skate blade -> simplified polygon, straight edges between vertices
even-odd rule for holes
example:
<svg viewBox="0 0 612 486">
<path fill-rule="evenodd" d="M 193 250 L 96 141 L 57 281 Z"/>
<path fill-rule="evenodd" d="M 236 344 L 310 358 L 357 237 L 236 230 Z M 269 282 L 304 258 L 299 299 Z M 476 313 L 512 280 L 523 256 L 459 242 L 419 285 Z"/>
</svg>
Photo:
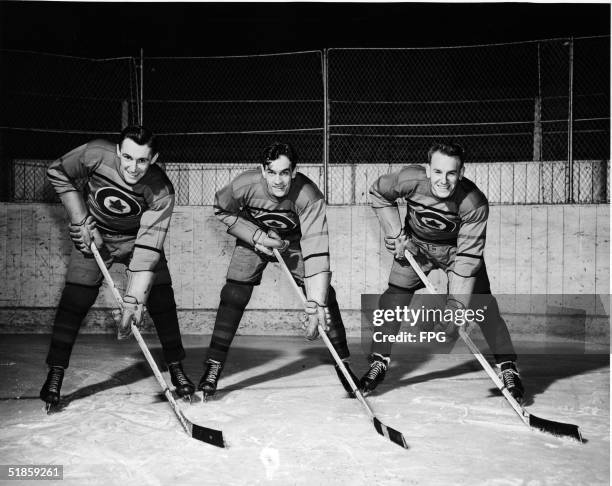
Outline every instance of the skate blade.
<svg viewBox="0 0 612 486">
<path fill-rule="evenodd" d="M 214 399 L 214 396 L 216 396 L 216 392 L 215 394 L 206 394 L 201 390 L 199 390 L 194 393 L 195 398 L 196 396 L 196 401 L 203 404 L 210 400 Z"/>
<path fill-rule="evenodd" d="M 199 390 L 195 392 L 194 391 L 192 405 L 195 401 L 195 403 L 203 403 L 206 401 L 204 396 L 203 391 Z"/>
<path fill-rule="evenodd" d="M 192 394 L 182 395 L 182 396 L 177 393 L 176 390 L 171 390 L 172 397 L 177 401 L 182 401 L 187 403 L 192 404 L 193 400 L 193 395 L 196 393 Z"/>
<path fill-rule="evenodd" d="M 60 404 L 54 404 L 50 402 L 46 402 L 45 405 L 44 409 L 47 415 L 49 415 L 53 414 L 56 410 L 56 407 Z"/>
</svg>

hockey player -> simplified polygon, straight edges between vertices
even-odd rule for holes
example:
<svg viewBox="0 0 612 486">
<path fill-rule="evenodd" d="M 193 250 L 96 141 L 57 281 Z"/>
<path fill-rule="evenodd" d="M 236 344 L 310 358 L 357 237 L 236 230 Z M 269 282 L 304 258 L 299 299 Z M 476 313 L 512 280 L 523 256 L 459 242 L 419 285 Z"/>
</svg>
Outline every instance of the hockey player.
<svg viewBox="0 0 612 486">
<path fill-rule="evenodd" d="M 380 300 L 380 308 L 391 309 L 402 303 L 424 285 L 405 258 L 404 250 L 411 252 L 426 274 L 436 267 L 441 269 L 448 275 L 448 292 L 445 310 L 464 310 L 473 304 L 477 294 L 487 295 L 486 311 L 480 327 L 493 354 L 503 383 L 514 397 L 521 402 L 524 390 L 515 364 L 516 356 L 507 327 L 500 315 L 496 299 L 490 295 L 490 285 L 483 257 L 488 213 L 488 201 L 474 183 L 464 177 L 464 149 L 456 143 L 442 143 L 433 145 L 428 152 L 428 165 L 424 168 L 420 166 L 408 166 L 399 171 L 381 176 L 371 187 L 372 204 L 385 236 L 385 246 L 394 256 L 387 288 Z M 373 341 L 369 358 L 371 367 L 361 379 L 361 386 L 365 392 L 373 391 L 384 378 L 390 362 L 390 343 Z M 451 339 L 457 339 L 457 326 L 453 323 L 437 322 L 436 330 L 444 330 Z M 407 202 L 407 216 L 402 226 L 396 200 L 403 197 Z M 397 334 L 400 325 L 399 321 L 391 321 L 385 331 L 389 334 Z"/>
<path fill-rule="evenodd" d="M 312 181 L 296 170 L 297 156 L 290 144 L 274 143 L 264 150 L 259 168 L 245 171 L 215 194 L 215 214 L 228 228 L 228 233 L 236 238 L 236 245 L 229 265 L 225 286 L 221 289 L 220 302 L 205 363 L 205 371 L 198 385 L 205 398 L 214 394 L 232 342 L 255 285 L 260 285 L 263 272 L 268 263 L 276 261 L 271 249 L 279 249 L 297 284 L 304 288 L 308 301 L 304 309 L 307 315 L 306 336 L 312 340 L 318 338 L 319 307 L 325 308 L 326 320 L 320 324 L 327 330 L 332 344 L 349 369 L 348 364 L 350 354 L 335 292 L 331 285 L 326 208 L 323 195 Z M 338 375 L 348 394 L 353 392 L 336 365 Z"/>
<path fill-rule="evenodd" d="M 154 134 L 140 126 L 131 126 L 123 129 L 118 145 L 105 140 L 96 140 L 78 147 L 52 163 L 48 170 L 48 177 L 64 206 L 70 221 L 69 232 L 75 246 L 70 257 L 65 283 L 53 326 L 51 341 L 46 361 L 50 369 L 46 380 L 40 392 L 40 397 L 48 406 L 58 404 L 63 377 L 82 321 L 95 301 L 103 278 L 90 249 L 91 241 L 95 243 L 109 268 L 114 262 L 127 265 L 127 286 L 118 320 L 118 339 L 125 339 L 131 335 L 131 324 L 140 325 L 143 319 L 143 306 L 146 304 L 156 328 L 173 384 L 179 396 L 191 395 L 196 388 L 184 373 L 181 362 L 185 356 L 180 333 L 171 279 L 163 249 L 163 244 L 168 230 L 174 204 L 174 189 L 166 175 L 155 163 L 158 157 Z M 77 191 L 76 182 L 80 179 L 87 179 L 83 192 Z"/>
</svg>

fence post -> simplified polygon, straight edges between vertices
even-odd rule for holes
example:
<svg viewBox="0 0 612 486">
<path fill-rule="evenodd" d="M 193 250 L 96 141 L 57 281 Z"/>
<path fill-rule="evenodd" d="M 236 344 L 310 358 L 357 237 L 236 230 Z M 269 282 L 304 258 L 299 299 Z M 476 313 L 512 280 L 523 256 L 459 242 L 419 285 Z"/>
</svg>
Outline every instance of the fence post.
<svg viewBox="0 0 612 486">
<path fill-rule="evenodd" d="M 568 150 L 567 154 L 568 160 L 568 170 L 569 172 L 568 177 L 569 185 L 567 202 L 572 203 L 574 202 L 574 175 L 573 144 L 573 66 L 574 62 L 573 58 L 574 54 L 573 36 L 569 41 L 569 75 L 568 100 L 569 98 L 568 107 Z"/>
<path fill-rule="evenodd" d="M 329 155 L 329 109 L 330 111 L 328 84 L 329 86 L 328 71 L 328 49 L 323 49 L 323 72 L 324 104 L 324 117 L 323 150 L 323 191 L 326 204 L 329 203 L 328 189 Z"/>
<path fill-rule="evenodd" d="M 538 63 L 537 67 L 538 71 L 538 93 L 535 99 L 534 108 L 534 124 L 533 147 L 533 162 L 541 162 L 542 158 L 542 105 L 541 82 L 541 70 L 540 47 L 540 43 L 537 44 L 537 59 Z"/>
<path fill-rule="evenodd" d="M 0 201 L 13 201 L 15 193 L 14 189 L 15 175 L 14 177 L 15 165 L 15 161 L 11 149 L 12 145 L 8 143 L 0 144 Z"/>
<path fill-rule="evenodd" d="M 143 104 L 144 96 L 143 92 L 144 86 L 144 51 L 142 47 L 140 50 L 140 91 L 139 108 L 140 106 L 139 115 L 139 124 L 143 126 L 144 120 Z"/>
<path fill-rule="evenodd" d="M 542 121 L 542 107 L 541 58 L 541 43 L 537 42 L 537 54 L 538 92 L 535 100 L 534 115 L 534 135 L 533 158 L 534 162 L 539 162 L 538 167 L 538 203 L 544 202 L 545 196 L 545 192 L 543 172 L 544 168 L 543 163 L 543 144 Z"/>
<path fill-rule="evenodd" d="M 122 130 L 129 125 L 129 104 L 128 100 L 124 99 L 121 104 L 121 128 Z"/>
<path fill-rule="evenodd" d="M 542 122 L 541 118 L 542 110 L 542 101 L 539 96 L 535 98 L 534 111 L 534 120 L 533 143 L 533 162 L 541 162 L 542 158 Z"/>
</svg>

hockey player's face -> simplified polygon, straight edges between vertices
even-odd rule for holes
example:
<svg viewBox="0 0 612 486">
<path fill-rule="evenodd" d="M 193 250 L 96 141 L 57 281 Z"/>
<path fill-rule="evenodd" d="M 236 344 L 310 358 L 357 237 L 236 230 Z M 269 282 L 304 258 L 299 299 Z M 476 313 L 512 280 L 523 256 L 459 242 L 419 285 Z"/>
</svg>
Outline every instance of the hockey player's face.
<svg viewBox="0 0 612 486">
<path fill-rule="evenodd" d="M 430 181 L 432 193 L 439 198 L 448 198 L 453 194 L 459 181 L 463 176 L 463 167 L 460 158 L 446 155 L 440 152 L 436 152 L 432 155 L 431 162 L 426 167 L 426 172 Z"/>
<path fill-rule="evenodd" d="M 262 172 L 267 184 L 269 192 L 276 197 L 283 197 L 287 195 L 291 186 L 292 180 L 296 175 L 296 168 L 292 169 L 290 160 L 286 156 L 282 155 L 277 159 L 272 161 L 265 167 L 262 166 Z"/>
<path fill-rule="evenodd" d="M 119 172 L 124 181 L 128 184 L 132 185 L 137 183 L 146 173 L 151 165 L 155 162 L 158 154 L 153 154 L 151 148 L 146 145 L 139 145 L 131 139 L 127 138 L 122 141 L 121 145 L 117 145 L 117 154 L 120 160 L 119 168 Z"/>
</svg>

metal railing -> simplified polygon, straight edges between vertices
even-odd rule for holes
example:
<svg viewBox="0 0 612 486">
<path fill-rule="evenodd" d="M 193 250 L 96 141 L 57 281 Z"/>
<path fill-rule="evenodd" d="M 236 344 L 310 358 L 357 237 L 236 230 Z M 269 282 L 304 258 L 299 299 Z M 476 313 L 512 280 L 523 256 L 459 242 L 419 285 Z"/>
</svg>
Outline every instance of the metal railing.
<svg viewBox="0 0 612 486">
<path fill-rule="evenodd" d="M 406 164 L 423 163 L 431 141 L 450 138 L 463 144 L 468 152 L 467 176 L 475 181 L 493 204 L 599 203 L 609 201 L 610 105 L 610 40 L 609 36 L 487 45 L 423 49 L 338 49 L 256 56 L 188 58 L 143 57 L 96 60 L 18 51 L 0 51 L 2 68 L 0 73 L 1 199 L 7 201 L 56 201 L 46 181 L 45 168 L 49 161 L 96 137 L 115 139 L 123 125 L 143 121 L 160 135 L 162 157 L 167 171 L 176 188 L 178 204 L 211 205 L 215 192 L 240 171 L 257 163 L 260 150 L 275 139 L 290 142 L 298 149 L 301 170 L 310 174 L 326 194 L 329 204 L 368 204 L 368 187 L 377 176 Z"/>
</svg>

